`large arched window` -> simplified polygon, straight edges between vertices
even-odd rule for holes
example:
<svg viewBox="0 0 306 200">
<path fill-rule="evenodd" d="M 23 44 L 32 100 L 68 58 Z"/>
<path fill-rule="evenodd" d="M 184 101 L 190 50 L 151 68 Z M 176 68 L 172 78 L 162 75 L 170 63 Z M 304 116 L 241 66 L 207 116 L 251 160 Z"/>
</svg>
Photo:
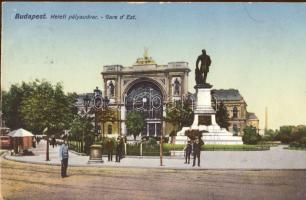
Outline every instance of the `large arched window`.
<svg viewBox="0 0 306 200">
<path fill-rule="evenodd" d="M 144 81 L 136 84 L 132 86 L 133 87 L 129 90 L 125 99 L 125 105 L 128 112 L 131 111 L 138 111 L 143 113 L 146 119 L 153 119 L 162 118 L 162 114 L 163 102 L 162 94 L 160 90 L 154 83 L 148 81 Z"/>
<path fill-rule="evenodd" d="M 129 89 L 125 98 L 125 105 L 127 112 L 136 111 L 143 113 L 144 118 L 146 123 L 142 134 L 148 136 L 160 136 L 162 129 L 161 122 L 162 124 L 163 106 L 163 98 L 162 93 L 160 89 L 157 85 L 150 81 L 144 80 L 139 82 L 135 84 Z"/>
<path fill-rule="evenodd" d="M 236 106 L 233 108 L 233 118 L 238 118 L 238 110 Z"/>
</svg>

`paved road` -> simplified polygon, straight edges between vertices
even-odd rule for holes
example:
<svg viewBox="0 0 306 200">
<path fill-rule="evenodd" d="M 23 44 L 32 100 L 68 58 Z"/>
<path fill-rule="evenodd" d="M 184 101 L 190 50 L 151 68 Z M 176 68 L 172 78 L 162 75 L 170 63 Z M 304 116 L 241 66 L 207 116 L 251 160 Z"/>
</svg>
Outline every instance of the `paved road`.
<svg viewBox="0 0 306 200">
<path fill-rule="evenodd" d="M 90 157 L 86 156 L 82 156 L 70 153 L 69 166 L 98 166 L 102 167 L 106 166 L 111 167 L 129 167 L 152 168 L 184 169 L 306 169 L 306 151 L 290 150 L 283 149 L 284 146 L 280 146 L 276 147 L 272 147 L 270 151 L 205 151 L 201 153 L 201 168 L 196 167 L 194 168 L 190 165 L 186 165 L 183 158 L 176 158 L 164 157 L 164 166 L 160 167 L 159 157 L 151 158 L 153 157 L 148 157 L 140 158 L 130 157 L 123 159 L 121 163 L 109 162 L 104 158 L 105 163 L 96 165 L 87 163 Z M 33 149 L 35 156 L 24 156 L 20 157 L 12 156 L 7 156 L 8 159 L 16 160 L 35 163 L 55 164 L 59 165 L 60 161 L 58 155 L 58 147 L 54 148 L 50 147 L 50 157 L 51 161 L 45 161 L 45 145 L 42 141 L 35 150 Z"/>
<path fill-rule="evenodd" d="M 41 165 L 15 162 L 2 159 L 1 162 L 2 175 L 1 180 L 1 190 L 4 200 L 23 200 L 27 199 L 36 200 L 52 200 L 56 199 L 65 200 L 97 199 L 102 200 L 122 199 L 127 200 L 162 199 L 173 200 L 181 199 L 220 200 L 228 199 L 241 200 L 256 200 L 260 199 L 273 200 L 306 200 L 306 170 L 268 170 L 264 171 L 216 170 L 189 170 L 118 168 L 73 167 L 68 169 L 69 177 L 64 179 L 60 178 L 60 166 Z"/>
</svg>

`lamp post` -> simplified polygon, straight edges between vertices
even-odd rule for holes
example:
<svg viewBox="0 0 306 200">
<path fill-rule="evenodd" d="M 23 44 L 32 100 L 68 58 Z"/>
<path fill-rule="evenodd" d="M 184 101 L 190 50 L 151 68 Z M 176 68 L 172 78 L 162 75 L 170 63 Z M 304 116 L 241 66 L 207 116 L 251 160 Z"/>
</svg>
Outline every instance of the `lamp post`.
<svg viewBox="0 0 306 200">
<path fill-rule="evenodd" d="M 87 119 L 88 107 L 89 107 L 91 99 L 90 99 L 88 95 L 87 95 L 83 98 L 83 102 L 85 109 L 85 113 L 84 117 L 86 121 Z M 82 140 L 81 147 L 81 151 L 84 151 L 84 141 L 85 143 L 84 138 L 84 129 L 87 127 L 82 127 L 84 128 L 82 132 Z"/>
<path fill-rule="evenodd" d="M 96 97 L 100 97 L 102 95 L 102 91 L 98 89 L 100 88 L 96 87 L 96 89 L 94 89 L 94 106 L 95 108 L 101 105 L 102 102 L 100 98 L 96 98 Z M 95 111 L 95 118 L 94 116 L 95 122 L 94 121 L 95 135 L 95 139 L 96 141 L 96 137 L 100 134 L 101 128 L 99 128 L 98 123 L 97 114 Z"/>
</svg>

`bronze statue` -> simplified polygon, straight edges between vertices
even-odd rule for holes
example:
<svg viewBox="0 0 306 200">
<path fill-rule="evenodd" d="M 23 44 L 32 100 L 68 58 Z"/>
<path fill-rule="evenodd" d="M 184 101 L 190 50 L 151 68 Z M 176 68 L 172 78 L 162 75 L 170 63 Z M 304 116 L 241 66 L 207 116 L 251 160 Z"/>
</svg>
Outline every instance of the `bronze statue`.
<svg viewBox="0 0 306 200">
<path fill-rule="evenodd" d="M 195 76 L 196 84 L 199 85 L 203 85 L 207 84 L 206 81 L 207 75 L 209 71 L 209 66 L 211 65 L 211 61 L 210 56 L 207 55 L 205 50 L 203 48 L 202 53 L 200 56 L 198 56 L 196 63 Z M 200 68 L 198 67 L 200 61 L 201 63 Z"/>
</svg>

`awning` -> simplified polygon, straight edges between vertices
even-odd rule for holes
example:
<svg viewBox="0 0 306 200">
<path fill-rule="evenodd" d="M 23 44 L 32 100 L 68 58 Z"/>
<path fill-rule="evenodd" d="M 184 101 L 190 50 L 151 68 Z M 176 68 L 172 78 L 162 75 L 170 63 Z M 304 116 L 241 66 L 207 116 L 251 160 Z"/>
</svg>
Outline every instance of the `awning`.
<svg viewBox="0 0 306 200">
<path fill-rule="evenodd" d="M 8 136 L 15 137 L 25 137 L 34 136 L 32 133 L 24 129 L 20 128 L 21 129 L 15 130 L 13 131 L 8 134 Z"/>
</svg>

